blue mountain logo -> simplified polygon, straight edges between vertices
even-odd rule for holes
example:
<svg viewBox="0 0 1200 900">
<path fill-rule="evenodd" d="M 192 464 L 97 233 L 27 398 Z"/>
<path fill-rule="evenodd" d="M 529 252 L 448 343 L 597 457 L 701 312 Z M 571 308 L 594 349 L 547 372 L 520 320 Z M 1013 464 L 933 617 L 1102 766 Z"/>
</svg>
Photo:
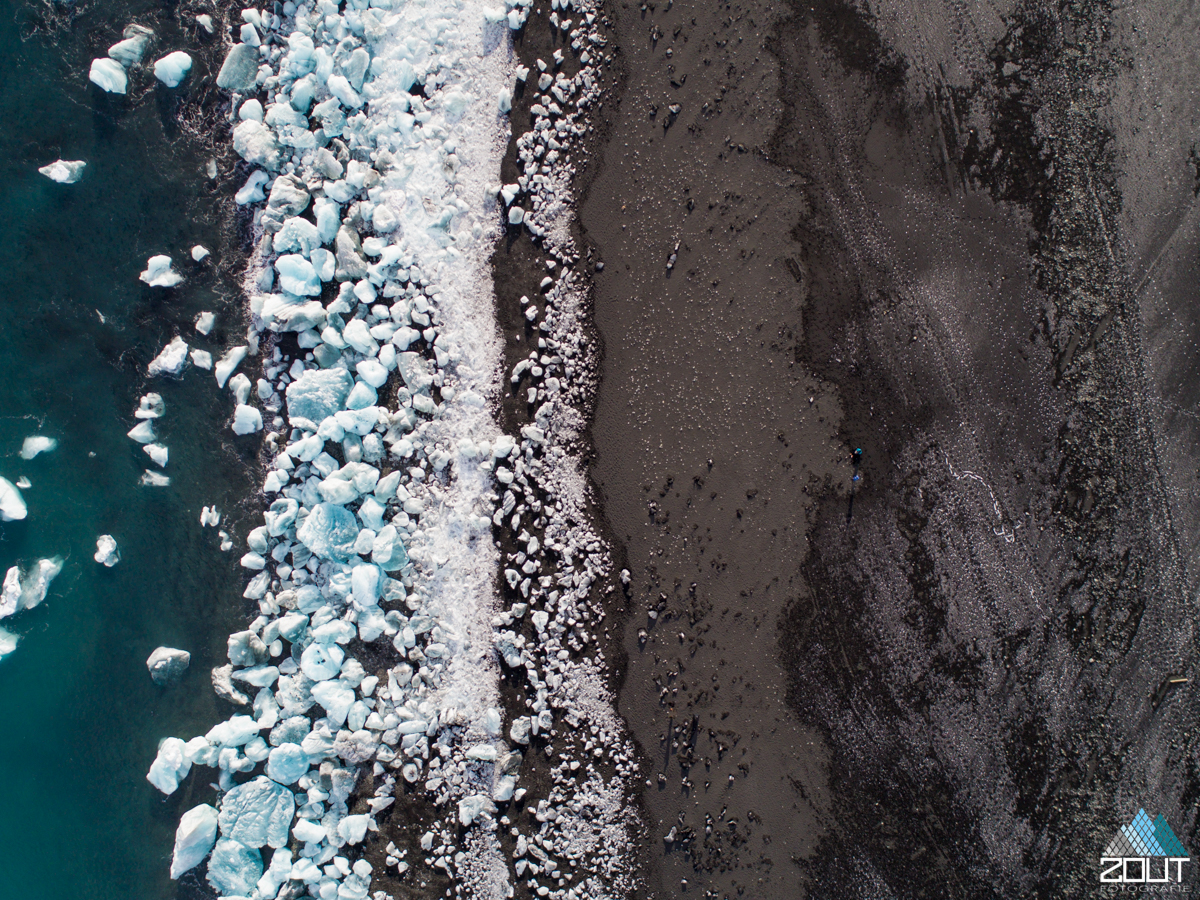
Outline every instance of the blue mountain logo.
<svg viewBox="0 0 1200 900">
<path fill-rule="evenodd" d="M 1139 809 L 1130 824 L 1121 826 L 1108 845 L 1104 853 L 1105 858 L 1128 857 L 1167 857 L 1176 858 L 1189 856 L 1186 850 L 1161 814 L 1152 821 L 1144 809 Z"/>
</svg>

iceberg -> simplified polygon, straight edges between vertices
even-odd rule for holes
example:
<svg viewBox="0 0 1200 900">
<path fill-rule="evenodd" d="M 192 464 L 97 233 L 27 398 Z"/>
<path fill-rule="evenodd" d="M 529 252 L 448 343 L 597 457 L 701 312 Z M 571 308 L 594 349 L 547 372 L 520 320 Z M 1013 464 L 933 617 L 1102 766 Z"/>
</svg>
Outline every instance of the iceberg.
<svg viewBox="0 0 1200 900">
<path fill-rule="evenodd" d="M 89 73 L 89 80 L 105 91 L 112 93 L 125 94 L 127 90 L 127 78 L 126 71 L 119 62 L 109 58 L 97 58 L 92 61 Z"/>
<path fill-rule="evenodd" d="M 199 368 L 207 370 L 211 370 L 213 366 L 213 360 L 210 352 L 199 349 L 192 349 L 190 353 L 190 357 L 193 364 Z"/>
<path fill-rule="evenodd" d="M 341 409 L 354 385 L 354 379 L 346 369 L 337 368 L 322 370 L 307 370 L 286 389 L 288 418 L 295 424 L 297 419 L 306 420 L 313 431 L 323 421 Z"/>
<path fill-rule="evenodd" d="M 215 324 L 215 314 L 209 310 L 199 313 L 195 321 L 195 328 L 198 333 L 206 336 L 210 334 Z"/>
<path fill-rule="evenodd" d="M 165 412 L 165 403 L 161 395 L 152 392 L 145 395 L 140 399 L 139 408 L 134 414 L 136 419 L 153 419 L 162 417 Z"/>
<path fill-rule="evenodd" d="M 152 680 L 156 685 L 164 686 L 179 679 L 187 669 L 190 663 L 190 654 L 186 651 L 160 646 L 153 651 L 146 663 Z"/>
<path fill-rule="evenodd" d="M 253 780 L 232 789 L 222 799 L 219 815 L 220 830 L 223 835 L 248 847 L 256 848 L 268 845 L 276 849 L 286 846 L 295 807 L 295 798 L 290 790 L 264 776 L 259 776 Z"/>
<path fill-rule="evenodd" d="M 186 777 L 192 766 L 191 760 L 187 758 L 184 752 L 184 742 L 177 737 L 168 737 L 162 743 L 147 775 L 147 780 L 166 795 L 172 794 L 178 787 L 181 780 Z"/>
<path fill-rule="evenodd" d="M 24 439 L 20 453 L 20 457 L 25 460 L 31 460 L 41 453 L 53 451 L 58 445 L 57 440 L 49 437 L 41 436 L 31 436 Z"/>
<path fill-rule="evenodd" d="M 98 537 L 97 542 L 97 549 L 94 555 L 95 561 L 109 567 L 115 566 L 120 560 L 120 555 L 117 544 L 114 538 L 110 535 L 105 534 Z"/>
<path fill-rule="evenodd" d="M 260 58 L 257 49 L 246 44 L 239 43 L 233 46 L 227 55 L 217 76 L 217 86 L 237 93 L 246 94 L 255 90 L 257 86 L 257 78 Z"/>
<path fill-rule="evenodd" d="M 263 421 L 261 413 L 257 408 L 244 404 L 240 404 L 236 407 L 232 427 L 234 433 L 241 436 L 261 431 L 263 427 Z"/>
<path fill-rule="evenodd" d="M 258 881 L 262 876 L 263 867 L 261 853 L 229 838 L 222 838 L 216 841 L 208 866 L 207 880 L 222 896 L 246 898 L 252 894 Z"/>
<path fill-rule="evenodd" d="M 13 615 L 21 608 L 21 596 L 20 571 L 18 566 L 13 566 L 7 570 L 0 593 L 0 619 Z"/>
<path fill-rule="evenodd" d="M 131 24 L 124 29 L 123 35 L 124 39 L 111 46 L 108 50 L 108 56 L 127 68 L 140 64 L 148 44 L 153 35 L 153 31 L 137 24 Z"/>
<path fill-rule="evenodd" d="M 308 843 L 315 843 L 323 841 L 327 839 L 328 835 L 324 827 L 317 822 L 307 819 L 299 819 L 293 829 L 293 833 L 297 840 Z"/>
<path fill-rule="evenodd" d="M 61 159 L 38 169 L 39 172 L 54 181 L 63 184 L 72 184 L 77 182 L 80 178 L 86 165 L 86 161 L 67 161 Z"/>
<path fill-rule="evenodd" d="M 164 487 L 170 485 L 170 478 L 160 473 L 145 469 L 138 483 L 147 486 L 157 486 Z"/>
<path fill-rule="evenodd" d="M 305 676 L 315 682 L 325 681 L 337 677 L 346 654 L 337 644 L 327 645 L 320 643 L 313 643 L 305 648 L 301 656 L 300 667 Z"/>
<path fill-rule="evenodd" d="M 209 250 L 202 245 L 194 245 L 191 250 L 191 257 L 196 262 L 201 262 L 209 256 L 211 255 Z"/>
<path fill-rule="evenodd" d="M 193 62 L 190 55 L 182 51 L 174 51 L 156 61 L 153 68 L 156 78 L 169 88 L 175 88 L 182 82 L 192 67 Z"/>
<path fill-rule="evenodd" d="M 275 169 L 279 163 L 280 147 L 272 131 L 260 122 L 251 119 L 242 121 L 233 129 L 233 145 L 235 150 L 244 160 L 253 165 L 261 165 L 269 169 Z"/>
<path fill-rule="evenodd" d="M 147 262 L 147 267 L 139 276 L 140 280 L 151 286 L 168 288 L 176 286 L 183 281 L 183 277 L 172 269 L 172 260 L 170 256 L 160 254 L 150 257 Z"/>
<path fill-rule="evenodd" d="M 26 504 L 17 488 L 5 478 L 0 477 L 0 521 L 12 521 L 23 520 L 27 514 Z"/>
<path fill-rule="evenodd" d="M 357 520 L 353 513 L 340 506 L 325 502 L 316 505 L 297 530 L 297 539 L 318 557 L 345 562 L 352 556 L 359 531 Z"/>
<path fill-rule="evenodd" d="M 177 829 L 170 872 L 170 877 L 175 881 L 183 874 L 202 862 L 213 848 L 217 837 L 218 823 L 217 811 L 211 805 L 201 804 L 184 813 Z"/>
<path fill-rule="evenodd" d="M 183 371 L 187 361 L 188 345 L 178 334 L 151 362 L 147 369 L 148 376 L 153 377 L 161 375 L 177 376 Z"/>
</svg>

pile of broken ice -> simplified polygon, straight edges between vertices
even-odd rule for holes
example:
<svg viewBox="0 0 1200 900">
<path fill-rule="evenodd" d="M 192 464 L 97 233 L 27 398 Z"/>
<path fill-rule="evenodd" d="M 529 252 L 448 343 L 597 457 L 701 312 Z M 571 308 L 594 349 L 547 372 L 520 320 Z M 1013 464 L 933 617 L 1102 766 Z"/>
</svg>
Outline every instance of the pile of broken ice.
<svg viewBox="0 0 1200 900">
<path fill-rule="evenodd" d="M 393 800 L 395 773 L 456 805 L 462 825 L 491 817 L 494 802 L 512 797 L 520 758 L 502 740 L 491 618 L 498 554 L 491 541 L 493 471 L 517 446 L 499 434 L 484 400 L 500 364 L 487 261 L 501 221 L 494 194 L 513 75 L 506 29 L 523 24 L 531 0 L 518 0 L 507 13 L 477 0 L 350 0 L 344 8 L 324 0 L 282 7 L 284 15 L 246 9 L 240 42 L 229 51 L 217 84 L 235 93 L 234 148 L 255 168 L 236 199 L 257 205 L 258 267 L 247 284 L 254 321 L 250 344 L 216 376 L 221 385 L 263 333 L 294 332 L 303 356 L 289 362 L 274 342 L 255 389 L 239 374 L 232 428 L 241 435 L 265 428 L 274 459 L 262 488 L 271 500 L 264 524 L 251 531 L 242 565 L 253 573 L 244 593 L 262 612 L 247 630 L 229 636 L 229 664 L 212 671 L 216 692 L 245 710 L 198 737 L 165 739 L 147 778 L 167 794 L 197 765 L 219 769 L 220 807 L 196 806 L 180 822 L 171 874 L 178 876 L 209 856 L 207 879 L 223 897 L 275 898 L 284 884 L 325 900 L 366 898 L 372 870 L 365 860 L 349 863 L 343 848 L 361 843 Z M 551 721 L 543 691 L 512 727 L 518 744 Z M 373 766 L 380 786 L 357 815 L 347 807 L 361 766 Z M 351 648 L 382 645 L 399 663 L 368 673 Z M 159 372 L 175 375 L 187 361 L 181 338 L 154 361 Z M 146 422 L 129 436 L 150 445 L 154 428 Z"/>
</svg>

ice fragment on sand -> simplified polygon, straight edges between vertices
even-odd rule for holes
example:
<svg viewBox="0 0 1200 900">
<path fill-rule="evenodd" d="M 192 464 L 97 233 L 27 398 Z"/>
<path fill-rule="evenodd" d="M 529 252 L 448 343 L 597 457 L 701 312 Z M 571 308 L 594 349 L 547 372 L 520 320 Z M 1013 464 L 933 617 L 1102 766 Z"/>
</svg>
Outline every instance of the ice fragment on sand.
<svg viewBox="0 0 1200 900">
<path fill-rule="evenodd" d="M 175 286 L 183 281 L 183 277 L 172 269 L 172 260 L 170 256 L 164 255 L 155 255 L 148 259 L 146 270 L 140 273 L 139 279 L 151 286 L 168 288 Z"/>
<path fill-rule="evenodd" d="M 199 314 L 195 321 L 195 327 L 197 332 L 206 336 L 210 334 L 215 324 L 215 313 L 208 311 L 204 311 Z"/>
<path fill-rule="evenodd" d="M 184 742 L 177 737 L 168 737 L 162 743 L 147 775 L 147 780 L 166 795 L 172 794 L 178 787 L 180 782 L 190 771 L 192 762 L 184 756 Z"/>
<path fill-rule="evenodd" d="M 468 826 L 474 823 L 479 816 L 485 812 L 489 812 L 495 808 L 492 801 L 483 794 L 472 794 L 459 801 L 458 806 L 459 821 L 464 826 Z"/>
<path fill-rule="evenodd" d="M 31 436 L 24 439 L 20 456 L 23 460 L 31 460 L 41 453 L 53 451 L 57 446 L 57 440 L 49 437 L 41 436 Z"/>
<path fill-rule="evenodd" d="M 260 431 L 263 427 L 263 421 L 261 413 L 257 408 L 240 403 L 236 408 L 232 425 L 232 429 L 236 435 L 245 435 Z"/>
<path fill-rule="evenodd" d="M 89 80 L 107 92 L 125 94 L 127 89 L 127 76 L 124 68 L 115 60 L 107 58 L 93 60 L 89 72 Z"/>
<path fill-rule="evenodd" d="M 298 419 L 306 420 L 313 430 L 323 421 L 341 409 L 354 384 L 353 377 L 345 369 L 307 370 L 286 389 L 288 416 L 294 426 Z"/>
<path fill-rule="evenodd" d="M 190 654 L 186 651 L 165 647 L 158 647 L 151 654 L 147 660 L 147 665 L 151 678 L 156 685 L 165 685 L 179 679 L 187 669 L 190 663 Z"/>
<path fill-rule="evenodd" d="M 67 161 L 61 159 L 39 168 L 39 172 L 54 181 L 63 184 L 72 184 L 77 182 L 80 178 L 86 165 L 86 161 Z"/>
<path fill-rule="evenodd" d="M 249 848 L 235 840 L 223 838 L 217 840 L 208 865 L 207 880 L 222 896 L 235 897 L 249 897 L 254 891 L 263 870 L 261 853 L 256 849 Z"/>
<path fill-rule="evenodd" d="M 310 763 L 309 757 L 297 743 L 284 743 L 270 750 L 266 771 L 268 777 L 280 784 L 289 785 L 296 783 L 308 770 Z"/>
<path fill-rule="evenodd" d="M 164 445 L 160 443 L 152 443 L 143 446 L 143 450 L 155 463 L 161 467 L 166 467 L 169 455 L 169 449 Z"/>
<path fill-rule="evenodd" d="M 184 51 L 174 51 L 156 61 L 154 65 L 154 73 L 157 79 L 169 88 L 175 88 L 183 81 L 193 64 L 192 58 Z"/>
<path fill-rule="evenodd" d="M 295 808 L 295 800 L 291 791 L 264 776 L 260 776 L 233 789 L 223 797 L 219 814 L 219 825 L 222 834 L 249 847 L 257 848 L 266 845 L 276 848 L 285 847 Z"/>
<path fill-rule="evenodd" d="M 217 86 L 235 92 L 245 94 L 256 89 L 260 55 L 255 48 L 245 44 L 235 44 L 227 55 L 217 76 Z"/>
<path fill-rule="evenodd" d="M 213 848 L 217 835 L 218 824 L 217 811 L 210 804 L 200 804 L 182 815 L 176 834 L 170 876 L 176 879 L 203 861 Z"/>
<path fill-rule="evenodd" d="M 100 563 L 107 567 L 115 566 L 120 560 L 120 555 L 117 543 L 114 538 L 110 535 L 105 534 L 98 537 L 97 542 L 97 549 L 93 559 L 98 563 Z"/>
<path fill-rule="evenodd" d="M 227 351 L 215 365 L 214 372 L 219 387 L 224 388 L 229 378 L 237 367 L 245 358 L 248 353 L 248 346 L 236 346 Z"/>
<path fill-rule="evenodd" d="M 20 493 L 14 485 L 6 479 L 0 477 L 0 521 L 13 521 L 25 519 L 27 513 L 27 508 Z"/>
</svg>

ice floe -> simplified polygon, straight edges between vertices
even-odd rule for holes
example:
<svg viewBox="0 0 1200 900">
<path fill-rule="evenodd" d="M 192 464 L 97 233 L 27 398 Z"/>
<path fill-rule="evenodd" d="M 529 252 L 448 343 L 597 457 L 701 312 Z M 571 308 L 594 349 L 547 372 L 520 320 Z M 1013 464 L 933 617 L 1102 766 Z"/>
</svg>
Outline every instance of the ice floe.
<svg viewBox="0 0 1200 900">
<path fill-rule="evenodd" d="M 186 651 L 165 647 L 158 647 L 151 654 L 147 660 L 147 666 L 151 679 L 158 685 L 166 685 L 179 679 L 187 669 L 190 663 L 190 654 Z"/>
<path fill-rule="evenodd" d="M 54 181 L 63 184 L 72 184 L 79 181 L 87 164 L 85 161 L 69 161 L 60 159 L 38 169 L 39 172 Z"/>
<path fill-rule="evenodd" d="M 202 804 L 184 812 L 177 829 L 170 871 L 170 877 L 177 880 L 185 873 L 201 863 L 211 852 L 216 842 L 218 831 L 218 817 L 216 809 L 207 804 Z"/>
<path fill-rule="evenodd" d="M 42 453 L 47 453 L 56 449 L 58 445 L 58 440 L 45 436 L 38 435 L 25 438 L 19 456 L 25 460 L 31 460 Z"/>
<path fill-rule="evenodd" d="M 92 61 L 89 73 L 89 80 L 105 91 L 111 93 L 126 94 L 128 78 L 124 67 L 114 59 L 108 58 L 97 58 Z"/>
<path fill-rule="evenodd" d="M 169 88 L 175 88 L 185 79 L 193 64 L 191 56 L 183 51 L 174 51 L 156 61 L 153 68 L 156 78 Z"/>
</svg>

